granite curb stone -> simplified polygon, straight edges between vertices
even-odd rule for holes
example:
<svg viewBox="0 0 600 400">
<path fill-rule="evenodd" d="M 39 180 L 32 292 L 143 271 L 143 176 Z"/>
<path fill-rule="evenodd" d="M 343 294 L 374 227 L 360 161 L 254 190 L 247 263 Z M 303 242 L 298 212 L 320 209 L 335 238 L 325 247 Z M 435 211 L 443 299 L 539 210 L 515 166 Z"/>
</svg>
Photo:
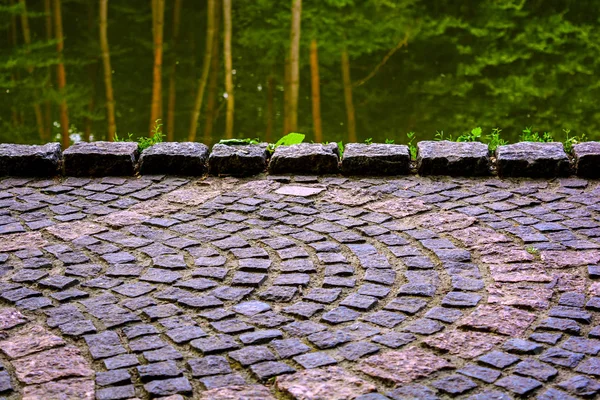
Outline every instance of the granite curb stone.
<svg viewBox="0 0 600 400">
<path fill-rule="evenodd" d="M 567 154 L 565 153 L 563 144 L 559 142 L 544 143 L 536 142 L 521 142 L 513 144 L 501 146 L 496 149 L 497 167 L 498 174 L 503 177 L 532 177 L 539 178 L 546 177 L 565 176 L 569 174 L 570 170 L 570 163 Z"/>
<path fill-rule="evenodd" d="M 573 146 L 574 167 L 577 175 L 580 176 L 590 178 L 600 178 L 600 142 L 583 142 Z"/>
<path fill-rule="evenodd" d="M 64 158 L 65 174 L 69 176 L 129 176 L 134 174 L 135 170 L 138 153 L 138 147 L 137 143 L 129 142 L 112 142 L 98 141 L 96 142 L 80 142 L 73 145 L 63 152 Z"/>
<path fill-rule="evenodd" d="M 323 144 L 315 143 L 302 143 L 289 146 L 280 146 L 276 148 L 271 158 L 269 166 L 269 171 L 275 174 L 284 174 L 288 173 L 295 174 L 333 174 L 339 172 L 339 150 L 336 143 Z"/>
<path fill-rule="evenodd" d="M 140 157 L 140 174 L 167 174 L 197 176 L 203 175 L 206 171 L 206 164 L 208 157 L 209 150 L 207 146 L 201 143 L 191 142 L 162 142 L 154 145 L 143 151 Z"/>
<path fill-rule="evenodd" d="M 404 145 L 386 144 L 372 144 L 350 143 L 345 146 L 342 163 L 342 173 L 349 175 L 401 175 L 408 174 L 410 169 L 410 154 L 408 146 Z"/>
<path fill-rule="evenodd" d="M 418 152 L 417 161 L 417 168 L 420 175 L 439 175 L 462 176 L 482 176 L 490 174 L 490 162 L 488 146 L 479 142 L 425 141 L 417 143 Z"/>
<path fill-rule="evenodd" d="M 44 145 L 0 144 L 0 176 L 8 175 L 19 176 L 53 176 L 57 174 L 60 163 L 62 159 L 61 147 L 59 143 L 49 143 Z"/>
<path fill-rule="evenodd" d="M 258 174 L 264 171 L 267 166 L 267 143 L 244 145 L 233 145 L 215 144 L 208 159 L 209 167 L 209 172 L 214 175 L 229 175 L 246 176 Z"/>
<path fill-rule="evenodd" d="M 216 144 L 210 154 L 207 145 L 194 142 L 166 142 L 156 144 L 143 152 L 139 158 L 141 174 L 159 175 L 163 174 L 201 176 L 207 171 L 214 175 L 250 176 L 265 172 L 268 167 L 269 172 L 276 174 L 332 174 L 384 176 L 389 175 L 402 175 L 410 173 L 410 151 L 405 145 L 351 143 L 346 145 L 344 157 L 340 163 L 339 151 L 336 143 L 323 144 L 307 143 L 277 147 L 268 166 L 269 154 L 266 143 L 254 145 L 232 145 Z M 138 145 L 132 142 L 99 142 L 79 142 L 61 153 L 59 143 L 38 145 L 0 144 L 0 176 L 122 176 L 133 175 L 137 172 Z M 496 151 L 496 168 L 500 177 L 518 177 L 549 178 L 568 175 L 571 171 L 584 178 L 600 178 L 600 142 L 584 142 L 573 146 L 573 170 L 562 143 L 522 142 L 498 147 Z M 424 141 L 418 143 L 417 170 L 422 175 L 477 176 L 490 174 L 491 161 L 485 144 L 477 142 Z"/>
</svg>

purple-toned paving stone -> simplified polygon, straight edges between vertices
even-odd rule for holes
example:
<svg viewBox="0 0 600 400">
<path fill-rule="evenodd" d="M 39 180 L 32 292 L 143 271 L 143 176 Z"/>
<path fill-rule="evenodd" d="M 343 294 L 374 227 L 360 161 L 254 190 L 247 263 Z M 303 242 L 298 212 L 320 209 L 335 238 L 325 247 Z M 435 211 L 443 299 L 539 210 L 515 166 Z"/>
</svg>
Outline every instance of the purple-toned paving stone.
<svg viewBox="0 0 600 400">
<path fill-rule="evenodd" d="M 224 399 L 319 398 L 372 400 L 445 398 L 500 399 L 522 396 L 555 399 L 598 396 L 600 333 L 596 314 L 600 309 L 599 191 L 595 182 L 580 178 L 545 181 L 427 177 L 321 177 L 187 178 L 147 175 L 140 178 L 114 177 L 0 181 L 0 201 L 7 205 L 0 213 L 0 297 L 6 304 L 0 310 L 0 350 L 6 358 L 0 372 L 0 389 L 9 397 L 38 398 L 64 392 L 75 398 L 113 399 L 141 396 Z"/>
</svg>

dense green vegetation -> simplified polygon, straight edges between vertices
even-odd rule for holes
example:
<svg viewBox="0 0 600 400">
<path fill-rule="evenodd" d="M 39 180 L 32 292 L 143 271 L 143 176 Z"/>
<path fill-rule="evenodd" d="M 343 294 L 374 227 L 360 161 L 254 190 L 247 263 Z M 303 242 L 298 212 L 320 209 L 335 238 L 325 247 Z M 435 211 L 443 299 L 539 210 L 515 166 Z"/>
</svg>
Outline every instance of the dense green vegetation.
<svg viewBox="0 0 600 400">
<path fill-rule="evenodd" d="M 492 1 L 410 0 L 302 0 L 299 64 L 298 126 L 287 128 L 285 94 L 291 87 L 284 71 L 290 53 L 292 1 L 253 0 L 231 2 L 232 74 L 235 91 L 234 138 L 258 138 L 271 141 L 292 131 L 306 134 L 306 140 L 346 142 L 352 139 L 354 123 L 358 141 L 383 142 L 387 138 L 401 144 L 435 137 L 436 131 L 460 140 L 481 140 L 495 147 L 503 140 L 557 140 L 572 144 L 586 134 L 591 139 L 600 139 L 600 113 L 598 109 L 600 61 L 599 7 L 590 0 L 496 0 Z M 100 40 L 101 24 L 99 0 L 62 0 L 63 41 L 57 36 L 56 5 L 60 0 L 1 0 L 0 9 L 0 87 L 0 142 L 36 143 L 59 136 L 64 105 L 68 105 L 70 132 L 84 138 L 106 139 L 108 135 L 106 84 Z M 206 72 L 204 99 L 199 116 L 196 140 L 215 142 L 224 137 L 226 109 L 222 1 L 164 0 L 163 63 L 158 116 L 174 140 L 187 140 L 200 82 Z M 108 4 L 107 29 L 116 124 L 117 137 L 151 136 L 151 110 L 156 43 L 151 2 L 147 0 L 109 0 Z M 311 44 L 318 50 L 319 99 L 323 134 L 315 135 L 313 69 L 310 62 Z M 206 71 L 208 16 L 213 15 L 214 44 Z M 61 90 L 58 77 L 61 61 L 66 72 L 66 86 Z M 168 118 L 171 100 L 175 101 L 172 122 Z M 29 44 L 24 31 L 25 14 L 29 28 Z M 64 54 L 56 51 L 59 44 L 64 44 Z M 40 130 L 37 108 L 43 118 Z M 491 129 L 502 128 L 502 137 Z M 176 96 L 170 97 L 171 81 Z"/>
</svg>

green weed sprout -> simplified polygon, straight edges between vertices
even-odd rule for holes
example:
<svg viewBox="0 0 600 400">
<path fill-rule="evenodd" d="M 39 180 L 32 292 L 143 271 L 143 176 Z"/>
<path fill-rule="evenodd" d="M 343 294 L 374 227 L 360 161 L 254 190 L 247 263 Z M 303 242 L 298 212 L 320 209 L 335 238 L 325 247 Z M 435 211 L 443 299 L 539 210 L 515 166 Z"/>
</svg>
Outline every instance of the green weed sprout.
<svg viewBox="0 0 600 400">
<path fill-rule="evenodd" d="M 508 144 L 508 142 L 500 137 L 501 129 L 497 128 L 494 128 L 490 134 L 486 136 L 486 139 L 488 143 L 488 146 L 489 150 L 493 152 L 500 146 Z"/>
<path fill-rule="evenodd" d="M 408 145 L 411 156 L 412 159 L 416 159 L 417 155 L 417 148 L 415 142 L 414 144 L 415 136 L 415 132 L 411 131 L 406 134 L 408 140 L 407 145 Z"/>
</svg>

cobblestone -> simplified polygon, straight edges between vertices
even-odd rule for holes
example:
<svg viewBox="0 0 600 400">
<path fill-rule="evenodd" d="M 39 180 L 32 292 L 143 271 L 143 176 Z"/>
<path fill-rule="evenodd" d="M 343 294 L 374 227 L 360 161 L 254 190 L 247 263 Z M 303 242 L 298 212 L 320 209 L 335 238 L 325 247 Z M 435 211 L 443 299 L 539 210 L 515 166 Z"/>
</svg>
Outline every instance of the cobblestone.
<svg viewBox="0 0 600 400">
<path fill-rule="evenodd" d="M 599 183 L 581 178 L 552 181 L 414 177 L 336 178 L 286 176 L 282 178 L 179 178 L 164 176 L 132 177 L 0 180 L 0 341 L 0 391 L 9 398 L 51 398 L 55 392 L 83 399 L 151 398 L 262 399 L 290 397 L 296 399 L 406 399 L 423 398 L 508 399 L 521 396 L 543 399 L 563 399 L 598 396 L 600 371 L 600 276 Z"/>
</svg>

